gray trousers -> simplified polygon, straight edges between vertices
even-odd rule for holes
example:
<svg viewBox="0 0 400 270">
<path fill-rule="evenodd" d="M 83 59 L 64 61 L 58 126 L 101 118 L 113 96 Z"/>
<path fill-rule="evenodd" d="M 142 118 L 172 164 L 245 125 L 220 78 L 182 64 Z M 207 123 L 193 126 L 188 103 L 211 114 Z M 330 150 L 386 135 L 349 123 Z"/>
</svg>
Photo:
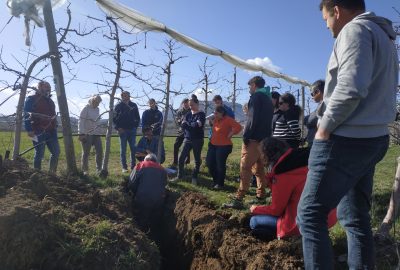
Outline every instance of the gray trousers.
<svg viewBox="0 0 400 270">
<path fill-rule="evenodd" d="M 93 135 L 86 135 L 86 140 L 85 142 L 81 142 L 82 150 L 81 165 L 82 171 L 88 171 L 88 163 L 90 152 L 92 145 L 94 146 L 96 155 L 95 159 L 96 161 L 96 167 L 97 171 L 100 171 L 102 167 L 102 163 L 103 153 L 102 145 L 101 136 Z"/>
</svg>

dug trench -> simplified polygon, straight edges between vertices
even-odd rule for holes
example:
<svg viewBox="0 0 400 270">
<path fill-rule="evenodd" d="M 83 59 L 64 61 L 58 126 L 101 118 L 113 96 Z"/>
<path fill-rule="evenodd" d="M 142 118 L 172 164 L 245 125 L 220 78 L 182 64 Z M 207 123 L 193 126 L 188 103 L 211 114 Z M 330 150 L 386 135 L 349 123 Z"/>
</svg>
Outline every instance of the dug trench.
<svg viewBox="0 0 400 270">
<path fill-rule="evenodd" d="M 0 270 L 7 269 L 161 269 L 303 269 L 303 263 L 300 239 L 261 241 L 251 236 L 248 227 L 248 216 L 219 209 L 209 202 L 203 195 L 192 192 L 180 193 L 169 190 L 167 196 L 163 215 L 158 224 L 159 237 L 150 240 L 152 233 L 140 231 L 132 214 L 131 198 L 120 187 L 116 188 L 98 189 L 86 179 L 66 176 L 61 177 L 30 169 L 24 160 L 15 162 L 7 161 L 0 165 Z"/>
</svg>

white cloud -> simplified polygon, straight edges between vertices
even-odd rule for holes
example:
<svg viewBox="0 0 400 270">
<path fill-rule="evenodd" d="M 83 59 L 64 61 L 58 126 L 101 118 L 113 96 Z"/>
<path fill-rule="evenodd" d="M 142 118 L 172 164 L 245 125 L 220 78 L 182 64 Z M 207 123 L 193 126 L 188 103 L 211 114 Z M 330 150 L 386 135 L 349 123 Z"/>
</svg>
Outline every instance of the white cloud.
<svg viewBox="0 0 400 270">
<path fill-rule="evenodd" d="M 259 65 L 266 68 L 276 72 L 281 72 L 282 70 L 283 69 L 273 64 L 271 60 L 267 57 L 262 58 L 258 57 L 257 57 L 253 59 L 247 59 L 246 62 L 250 64 L 254 64 Z"/>
<path fill-rule="evenodd" d="M 199 88 L 197 89 L 192 93 L 196 95 L 199 101 L 204 101 L 205 99 L 205 94 L 203 90 L 204 89 Z M 214 89 L 208 89 L 208 100 L 212 99 L 213 95 Z"/>
</svg>

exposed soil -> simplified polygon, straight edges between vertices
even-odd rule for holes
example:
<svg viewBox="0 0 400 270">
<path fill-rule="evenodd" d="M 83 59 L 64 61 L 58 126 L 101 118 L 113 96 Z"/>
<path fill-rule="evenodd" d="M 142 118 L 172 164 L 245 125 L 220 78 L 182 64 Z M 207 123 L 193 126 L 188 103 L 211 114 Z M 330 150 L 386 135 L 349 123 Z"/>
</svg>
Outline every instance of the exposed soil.
<svg viewBox="0 0 400 270">
<path fill-rule="evenodd" d="M 251 236 L 248 226 L 249 216 L 215 208 L 203 195 L 191 192 L 180 194 L 173 191 L 168 192 L 163 219 L 158 223 L 157 234 L 140 231 L 132 217 L 131 200 L 127 194 L 117 189 L 99 190 L 83 179 L 75 178 L 59 177 L 30 169 L 24 160 L 13 162 L 6 160 L 0 168 L 0 269 L 143 269 L 147 270 L 156 269 L 170 270 L 189 269 L 303 269 L 303 263 L 300 237 L 286 240 L 261 241 Z M 390 242 L 377 247 L 378 254 L 386 254 L 387 266 L 396 264 L 395 250 L 390 247 Z M 341 269 L 344 264 L 338 262 L 335 268 Z M 157 245 L 148 237 L 155 237 Z"/>
<path fill-rule="evenodd" d="M 81 179 L 60 178 L 45 173 L 32 170 L 23 162 L 13 162 L 7 161 L 0 170 L 0 269 L 158 269 L 160 265 L 160 257 L 158 249 L 144 234 L 133 225 L 129 213 L 129 200 L 120 192 L 113 190 L 97 190 Z"/>
<path fill-rule="evenodd" d="M 263 269 L 302 269 L 303 265 L 301 243 L 300 239 L 282 240 L 276 240 L 265 242 L 252 237 L 247 227 L 249 216 L 234 216 L 226 211 L 216 211 L 204 196 L 197 193 L 188 192 L 180 196 L 172 193 L 168 200 L 168 207 L 173 208 L 175 215 L 166 216 L 167 220 L 166 226 L 167 234 L 171 238 L 166 240 L 170 246 L 175 246 L 176 259 L 170 258 L 163 269 Z"/>
</svg>

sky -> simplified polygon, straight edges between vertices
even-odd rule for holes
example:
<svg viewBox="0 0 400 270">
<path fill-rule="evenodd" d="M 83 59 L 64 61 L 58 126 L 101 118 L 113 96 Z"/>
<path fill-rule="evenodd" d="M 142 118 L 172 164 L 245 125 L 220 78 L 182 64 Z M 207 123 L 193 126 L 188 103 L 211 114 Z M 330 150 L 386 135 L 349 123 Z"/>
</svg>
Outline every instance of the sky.
<svg viewBox="0 0 400 270">
<path fill-rule="evenodd" d="M 266 0 L 212 0 L 193 1 L 183 0 L 148 0 L 144 1 L 132 0 L 114 0 L 152 18 L 179 32 L 204 43 L 237 56 L 243 59 L 261 64 L 282 73 L 305 80 L 311 83 L 318 79 L 324 78 L 326 67 L 334 41 L 319 11 L 319 0 L 296 1 Z M 33 33 L 32 44 L 30 48 L 24 44 L 24 22 L 22 17 L 13 19 L 7 24 L 11 16 L 4 1 L 4 5 L 0 10 L 0 42 L 2 50 L 2 58 L 10 67 L 21 70 L 35 58 L 28 55 L 28 51 L 37 56 L 48 51 L 46 33 L 43 28 L 31 28 Z M 91 95 L 98 92 L 104 92 L 105 88 L 94 83 L 106 84 L 113 81 L 113 77 L 99 66 L 103 65 L 111 69 L 116 65 L 111 57 L 97 57 L 93 55 L 86 60 L 72 66 L 76 79 L 65 85 L 71 116 L 77 116 Z M 203 77 L 199 68 L 203 63 L 207 55 L 180 44 L 176 56 L 186 56 L 172 66 L 172 89 L 184 89 L 186 94 L 172 97 L 174 108 L 178 107 L 181 100 L 200 87 L 197 83 Z M 161 50 L 165 48 L 165 40 L 169 37 L 161 33 L 136 33 L 122 36 L 122 43 L 139 42 L 129 54 L 123 58 L 128 69 L 138 68 L 131 62 L 138 62 L 165 66 L 167 60 Z M 88 29 L 94 25 L 101 25 L 98 21 L 87 19 L 87 15 L 104 21 L 105 15 L 93 0 L 73 0 L 70 4 L 73 28 Z M 208 64 L 213 66 L 212 78 L 218 82 L 211 87 L 213 94 L 220 94 L 225 99 L 231 94 L 233 73 L 234 67 L 219 57 L 208 56 Z M 140 110 L 145 109 L 148 96 L 160 101 L 160 95 L 146 87 L 143 83 L 130 76 L 125 76 L 121 81 L 121 86 L 126 90 L 130 91 L 134 101 L 140 105 Z M 388 18 L 394 22 L 400 22 L 400 16 L 394 8 L 400 9 L 400 2 L 396 0 L 366 0 L 367 10 Z M 85 47 L 102 49 L 113 48 L 113 43 L 98 33 L 87 37 L 68 36 L 68 40 Z M 0 115 L 9 115 L 15 112 L 19 93 L 10 89 L 0 91 Z M 249 98 L 247 82 L 251 77 L 261 74 L 238 69 L 238 87 L 244 89 L 240 92 L 237 102 L 244 104 Z M 288 91 L 296 95 L 300 85 L 291 84 L 263 75 L 269 85 L 282 93 Z M 67 3 L 54 11 L 54 18 L 57 28 L 65 26 L 67 16 L 65 11 Z M 13 74 L 0 70 L 0 89 L 4 87 L 5 81 L 12 85 L 17 78 Z M 143 77 L 164 78 L 156 68 L 139 70 Z M 36 76 L 51 81 L 51 65 Z M 108 96 L 102 95 L 103 101 L 100 107 L 104 112 L 108 104 Z M 69 81 L 72 76 L 64 69 L 65 81 Z M 41 69 L 42 65 L 35 69 L 34 75 Z M 310 102 L 306 109 L 315 106 Z M 37 83 L 33 79 L 31 85 Z"/>
</svg>

